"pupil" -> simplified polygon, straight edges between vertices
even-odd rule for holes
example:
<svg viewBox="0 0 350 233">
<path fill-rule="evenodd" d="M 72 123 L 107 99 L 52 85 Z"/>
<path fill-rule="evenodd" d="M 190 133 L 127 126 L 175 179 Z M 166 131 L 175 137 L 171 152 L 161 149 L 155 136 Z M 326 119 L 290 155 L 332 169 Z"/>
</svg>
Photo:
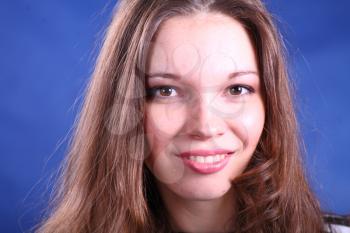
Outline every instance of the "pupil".
<svg viewBox="0 0 350 233">
<path fill-rule="evenodd" d="M 165 87 L 160 90 L 161 94 L 161 95 L 166 96 L 170 96 L 171 94 L 171 88 L 169 87 Z"/>
<path fill-rule="evenodd" d="M 241 93 L 242 89 L 242 87 L 232 87 L 230 93 L 231 91 L 231 94 L 235 95 L 233 94 L 237 94 Z"/>
</svg>

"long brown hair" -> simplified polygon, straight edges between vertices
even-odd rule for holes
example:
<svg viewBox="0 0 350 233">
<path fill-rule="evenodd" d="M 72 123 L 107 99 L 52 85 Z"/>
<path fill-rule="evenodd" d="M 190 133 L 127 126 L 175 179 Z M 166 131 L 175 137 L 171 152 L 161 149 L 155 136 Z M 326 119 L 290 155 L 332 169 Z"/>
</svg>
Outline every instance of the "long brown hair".
<svg viewBox="0 0 350 233">
<path fill-rule="evenodd" d="M 237 214 L 235 220 L 235 232 L 246 233 L 282 232 L 287 233 L 322 233 L 323 224 L 318 204 L 307 184 L 300 160 L 302 153 L 300 145 L 301 139 L 294 110 L 294 102 L 292 88 L 288 79 L 283 44 L 270 15 L 259 0 L 120 0 L 116 8 L 110 24 L 89 85 L 67 158 L 63 166 L 62 175 L 51 212 L 37 231 L 41 233 L 62 232 L 82 233 L 97 232 L 106 233 L 171 232 L 159 195 L 154 184 L 154 178 L 144 165 L 143 161 L 149 153 L 144 134 L 145 71 L 147 54 L 159 25 L 165 20 L 177 15 L 190 15 L 200 12 L 213 12 L 225 14 L 239 21 L 245 28 L 250 36 L 256 50 L 266 112 L 266 118 L 263 133 L 249 165 L 243 173 L 233 181 L 237 199 Z"/>
</svg>

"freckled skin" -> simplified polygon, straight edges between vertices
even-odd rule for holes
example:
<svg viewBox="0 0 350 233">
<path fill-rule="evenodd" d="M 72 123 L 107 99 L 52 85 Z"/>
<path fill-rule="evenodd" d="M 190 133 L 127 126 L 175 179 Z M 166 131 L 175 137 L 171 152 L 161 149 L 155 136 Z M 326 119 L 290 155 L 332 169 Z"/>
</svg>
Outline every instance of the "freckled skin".
<svg viewBox="0 0 350 233">
<path fill-rule="evenodd" d="M 257 145 L 263 129 L 265 118 L 265 112 L 261 94 L 257 63 L 253 47 L 246 32 L 239 22 L 227 16 L 210 13 L 185 17 L 174 17 L 164 22 L 160 27 L 149 55 L 147 74 L 162 72 L 176 74 L 180 80 L 158 77 L 149 78 L 146 83 L 151 87 L 162 85 L 175 87 L 170 96 L 158 94 L 154 99 L 147 101 L 145 128 L 147 140 L 152 152 L 145 162 L 157 179 L 159 189 L 163 197 L 176 196 L 177 200 L 190 201 L 205 200 L 209 201 L 222 199 L 231 189 L 231 181 L 244 171 Z M 213 149 L 222 148 L 236 151 L 225 168 L 216 173 L 204 175 L 195 172 L 183 164 L 182 160 L 175 155 L 181 152 L 196 149 Z M 255 90 L 251 93 L 244 93 L 240 95 L 231 95 L 228 88 L 236 83 L 252 87 Z M 258 73 L 239 76 L 233 79 L 228 79 L 228 74 L 240 71 L 254 71 Z"/>
</svg>

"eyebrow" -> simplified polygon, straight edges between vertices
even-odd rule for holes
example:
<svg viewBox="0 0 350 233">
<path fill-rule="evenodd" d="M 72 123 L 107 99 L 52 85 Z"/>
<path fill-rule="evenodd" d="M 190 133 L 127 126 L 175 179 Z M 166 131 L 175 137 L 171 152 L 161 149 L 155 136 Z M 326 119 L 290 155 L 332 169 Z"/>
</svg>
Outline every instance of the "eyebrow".
<svg viewBox="0 0 350 233">
<path fill-rule="evenodd" d="M 181 79 L 180 76 L 175 74 L 162 72 L 157 72 L 155 73 L 146 75 L 146 78 L 163 78 L 170 79 L 179 80 Z M 249 71 L 250 70 L 246 71 L 240 71 L 232 72 L 228 75 L 228 79 L 233 79 L 240 76 L 249 75 L 253 74 L 254 75 L 258 76 L 258 72 L 254 71 Z"/>
</svg>

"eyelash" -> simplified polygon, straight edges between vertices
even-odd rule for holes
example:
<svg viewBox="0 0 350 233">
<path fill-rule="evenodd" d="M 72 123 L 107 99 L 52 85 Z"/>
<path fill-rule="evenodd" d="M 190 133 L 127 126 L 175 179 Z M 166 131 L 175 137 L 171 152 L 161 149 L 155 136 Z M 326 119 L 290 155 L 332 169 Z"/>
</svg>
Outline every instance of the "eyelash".
<svg viewBox="0 0 350 233">
<path fill-rule="evenodd" d="M 177 90 L 177 88 L 173 86 L 163 85 L 159 85 L 161 86 L 157 86 L 150 88 L 146 89 L 146 91 L 147 97 L 152 99 L 154 98 L 158 98 L 162 99 L 167 98 L 175 98 L 171 96 L 169 96 L 162 97 L 156 96 L 156 92 L 157 92 L 162 89 L 167 88 L 169 88 L 173 90 Z M 230 86 L 226 89 L 229 91 L 233 88 L 245 88 L 247 93 L 238 95 L 231 95 L 235 97 L 245 95 L 254 93 L 254 89 L 250 86 L 238 84 L 235 84 Z"/>
<path fill-rule="evenodd" d="M 170 88 L 174 90 L 178 89 L 177 88 L 172 86 L 168 86 L 164 85 L 165 86 L 157 86 L 150 88 L 147 89 L 146 92 L 148 98 L 155 98 L 156 96 L 156 92 L 162 89 L 166 88 Z M 160 98 L 168 98 L 166 97 L 157 97 Z"/>
<path fill-rule="evenodd" d="M 255 92 L 254 91 L 253 87 L 245 85 L 237 84 L 234 85 L 232 85 L 227 88 L 229 89 L 234 88 L 241 87 L 245 89 L 246 89 L 247 93 L 241 95 L 251 94 Z"/>
</svg>

